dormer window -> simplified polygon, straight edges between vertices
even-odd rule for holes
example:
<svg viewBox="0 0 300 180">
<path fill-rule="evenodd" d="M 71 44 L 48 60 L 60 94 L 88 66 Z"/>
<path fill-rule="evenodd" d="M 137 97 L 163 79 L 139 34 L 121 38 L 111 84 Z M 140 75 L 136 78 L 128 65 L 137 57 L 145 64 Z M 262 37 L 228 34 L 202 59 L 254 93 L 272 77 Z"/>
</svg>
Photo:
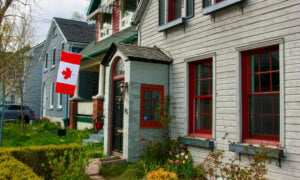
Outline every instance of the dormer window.
<svg viewBox="0 0 300 180">
<path fill-rule="evenodd" d="M 100 40 L 106 37 L 111 35 L 112 33 L 112 14 L 105 13 L 104 12 L 101 16 L 99 28 L 99 40 Z"/>
<path fill-rule="evenodd" d="M 158 31 L 163 31 L 174 26 L 185 23 L 187 18 L 192 17 L 194 12 L 194 0 L 159 0 L 159 26 Z"/>
<path fill-rule="evenodd" d="M 240 2 L 245 1 L 243 0 L 205 0 L 201 1 L 203 2 L 203 9 L 202 13 L 205 15 L 208 14 L 213 13 L 220 10 L 233 5 Z"/>
<path fill-rule="evenodd" d="M 124 29 L 130 26 L 130 23 L 133 15 L 137 7 L 137 5 L 138 1 L 136 0 L 123 0 L 121 3 L 121 15 L 120 30 L 123 29 Z"/>
</svg>

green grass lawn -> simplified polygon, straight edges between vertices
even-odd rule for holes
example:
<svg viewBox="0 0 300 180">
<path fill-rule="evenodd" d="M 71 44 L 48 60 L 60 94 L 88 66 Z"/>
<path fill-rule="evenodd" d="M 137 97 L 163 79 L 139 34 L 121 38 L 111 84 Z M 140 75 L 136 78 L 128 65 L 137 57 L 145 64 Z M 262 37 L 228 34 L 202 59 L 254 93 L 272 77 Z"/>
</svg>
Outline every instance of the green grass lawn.
<svg viewBox="0 0 300 180">
<path fill-rule="evenodd" d="M 101 167 L 100 170 L 99 174 L 102 176 L 107 179 L 114 180 L 136 180 L 141 179 L 144 177 L 145 173 L 142 167 L 139 163 L 134 164 L 130 163 L 125 163 L 127 164 L 115 164 L 108 166 Z"/>
<path fill-rule="evenodd" d="M 67 130 L 67 136 L 57 136 L 57 132 L 58 126 L 48 121 L 38 121 L 32 125 L 25 124 L 25 131 L 26 132 L 22 133 L 21 126 L 19 123 L 4 123 L 3 143 L 3 147 L 24 147 L 28 146 L 47 145 L 52 144 L 57 145 L 61 144 L 76 143 L 81 144 L 82 139 L 88 138 L 89 134 L 93 132 L 90 130 L 76 131 L 78 130 Z"/>
</svg>

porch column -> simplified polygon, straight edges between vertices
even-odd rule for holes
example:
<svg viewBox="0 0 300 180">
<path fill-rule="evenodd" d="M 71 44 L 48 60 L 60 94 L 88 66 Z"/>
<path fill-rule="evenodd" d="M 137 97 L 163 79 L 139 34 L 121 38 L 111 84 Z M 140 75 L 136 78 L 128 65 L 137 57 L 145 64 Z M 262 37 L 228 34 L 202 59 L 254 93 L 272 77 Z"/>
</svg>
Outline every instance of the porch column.
<svg viewBox="0 0 300 180">
<path fill-rule="evenodd" d="M 70 124 L 69 124 L 71 129 L 77 129 L 77 120 L 76 120 L 78 105 L 77 106 L 77 101 L 81 99 L 79 95 L 79 88 L 80 84 L 79 80 L 79 76 L 78 75 L 77 84 L 75 90 L 74 95 L 70 100 Z"/>
<path fill-rule="evenodd" d="M 96 119 L 98 123 L 100 120 L 100 118 L 103 112 L 104 93 L 105 79 L 105 69 L 104 65 L 100 64 L 99 67 L 99 74 L 98 89 L 98 93 L 97 95 L 93 97 L 93 119 Z"/>
</svg>

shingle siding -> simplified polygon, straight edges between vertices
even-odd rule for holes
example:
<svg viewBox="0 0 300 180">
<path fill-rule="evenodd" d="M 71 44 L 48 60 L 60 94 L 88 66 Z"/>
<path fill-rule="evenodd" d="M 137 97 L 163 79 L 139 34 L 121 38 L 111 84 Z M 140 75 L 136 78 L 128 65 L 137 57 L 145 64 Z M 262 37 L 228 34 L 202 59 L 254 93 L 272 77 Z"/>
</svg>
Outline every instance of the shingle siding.
<svg viewBox="0 0 300 180">
<path fill-rule="evenodd" d="M 203 54 L 212 53 L 216 53 L 216 75 L 214 78 L 216 82 L 216 108 L 215 112 L 216 118 L 216 137 L 215 142 L 217 149 L 228 150 L 228 140 L 234 141 L 238 142 L 241 136 L 239 128 L 240 114 L 239 69 L 238 48 L 248 44 L 254 44 L 272 39 L 283 39 L 284 70 L 284 80 L 285 93 L 284 95 L 285 101 L 280 103 L 285 107 L 284 128 L 286 133 L 280 135 L 284 137 L 287 156 L 283 161 L 281 169 L 274 162 L 269 167 L 269 177 L 273 179 L 291 179 L 300 178 L 300 135 L 300 129 L 298 128 L 300 116 L 298 112 L 300 109 L 300 93 L 299 89 L 300 85 L 300 73 L 299 69 L 300 61 L 300 2 L 296 0 L 285 1 L 281 0 L 268 1 L 260 0 L 249 0 L 244 2 L 243 12 L 238 4 L 215 13 L 215 20 L 210 15 L 202 16 L 202 1 L 195 1 L 195 17 L 188 19 L 187 25 L 181 25 L 168 30 L 164 32 L 157 32 L 158 22 L 158 1 L 152 0 L 141 24 L 140 41 L 140 45 L 152 47 L 155 45 L 169 53 L 174 60 L 171 66 L 171 94 L 173 98 L 173 113 L 176 117 L 171 126 L 171 134 L 174 138 L 179 136 L 186 135 L 186 124 L 188 123 L 186 101 L 185 93 L 188 89 L 186 79 L 187 73 L 185 60 L 190 57 L 195 57 Z M 203 159 L 210 151 L 197 148 L 189 148 L 198 162 Z M 230 133 L 223 139 L 226 132 Z M 234 153 L 226 153 L 230 156 Z"/>
</svg>

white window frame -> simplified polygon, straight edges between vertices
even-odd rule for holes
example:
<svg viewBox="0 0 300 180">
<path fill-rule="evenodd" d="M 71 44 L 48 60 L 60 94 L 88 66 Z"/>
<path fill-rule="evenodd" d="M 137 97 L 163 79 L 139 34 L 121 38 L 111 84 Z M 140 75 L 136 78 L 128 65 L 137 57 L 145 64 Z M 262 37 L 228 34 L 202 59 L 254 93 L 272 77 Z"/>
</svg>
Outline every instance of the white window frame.
<svg viewBox="0 0 300 180">
<path fill-rule="evenodd" d="M 55 82 L 51 81 L 50 88 L 50 96 L 49 101 L 50 99 L 49 105 L 50 109 L 53 109 L 54 107 L 54 83 Z"/>
<path fill-rule="evenodd" d="M 52 49 L 51 55 L 52 53 L 52 59 L 51 63 L 52 61 L 51 66 L 52 70 L 54 67 L 55 69 L 56 63 L 54 63 L 56 59 L 57 55 L 57 49 L 58 48 L 54 47 Z M 54 52 L 55 49 L 55 54 Z"/>
<path fill-rule="evenodd" d="M 212 139 L 215 139 L 216 137 L 216 53 L 212 52 L 212 53 L 201 54 L 197 56 L 189 57 L 184 60 L 185 62 L 185 87 L 185 105 L 186 103 L 185 107 L 187 107 L 185 117 L 185 136 L 188 136 L 189 134 L 189 108 L 188 110 L 189 104 L 189 87 L 190 89 L 189 82 L 189 63 L 197 61 L 205 60 L 210 58 L 212 59 L 213 77 L 213 83 L 212 102 Z"/>
<path fill-rule="evenodd" d="M 58 109 L 62 109 L 62 94 L 61 93 L 57 93 L 58 100 L 57 107 Z"/>
<path fill-rule="evenodd" d="M 45 62 L 44 73 L 47 72 L 49 64 L 49 55 L 46 51 L 45 55 L 44 59 L 45 57 Z"/>
<path fill-rule="evenodd" d="M 242 83 L 241 79 L 242 75 L 241 68 L 242 68 L 241 63 L 242 58 L 241 56 L 241 52 L 254 49 L 260 48 L 277 45 L 279 46 L 279 58 L 280 58 L 279 62 L 280 66 L 279 65 L 280 75 L 280 133 L 279 142 L 280 148 L 285 148 L 285 97 L 285 93 L 284 88 L 285 90 L 284 71 L 284 39 L 282 38 L 275 38 L 273 39 L 268 39 L 263 41 L 259 41 L 245 44 L 241 46 L 236 48 L 237 58 L 237 73 L 236 71 L 237 75 L 238 89 L 239 87 L 237 94 L 237 112 L 238 116 L 237 125 L 237 138 L 241 144 L 242 140 L 242 127 L 243 129 L 242 122 Z"/>
<path fill-rule="evenodd" d="M 157 30 L 160 32 L 172 27 L 176 26 L 176 25 L 185 23 L 187 18 L 190 18 L 194 16 L 195 7 L 193 7 L 193 11 L 191 16 L 187 16 L 187 1 L 189 0 L 181 0 L 181 17 L 173 20 L 169 22 L 168 21 L 169 4 L 169 0 L 164 0 L 165 2 L 165 6 L 164 13 L 165 11 L 164 18 L 164 23 L 162 24 L 160 24 L 160 20 L 158 20 L 158 26 L 159 26 Z M 193 0 L 193 6 L 195 6 L 195 0 Z M 158 14 L 160 13 L 159 10 L 159 6 L 158 9 Z"/>
</svg>

